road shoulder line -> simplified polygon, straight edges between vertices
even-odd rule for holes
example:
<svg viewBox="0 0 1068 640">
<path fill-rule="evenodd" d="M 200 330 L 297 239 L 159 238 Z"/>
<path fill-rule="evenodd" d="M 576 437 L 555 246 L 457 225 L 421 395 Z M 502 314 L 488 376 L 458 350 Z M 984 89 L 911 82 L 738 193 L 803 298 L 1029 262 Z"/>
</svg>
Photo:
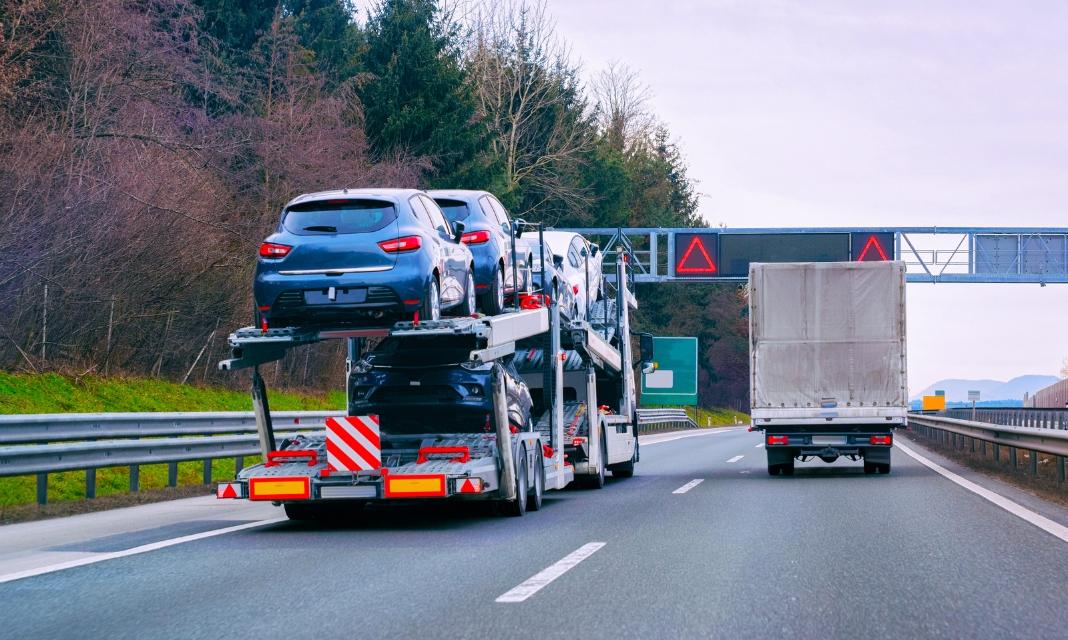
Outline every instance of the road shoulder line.
<svg viewBox="0 0 1068 640">
<path fill-rule="evenodd" d="M 1068 528 L 1025 507 L 1014 501 L 964 478 L 932 461 L 910 448 L 895 440 L 895 446 L 920 463 L 958 485 L 985 499 L 1006 511 L 1028 522 L 1065 542 L 1068 542 Z"/>
<path fill-rule="evenodd" d="M 0 584 L 36 576 L 148 552 L 176 545 L 225 534 L 275 523 L 286 521 L 286 518 L 276 518 L 226 527 L 151 543 L 119 551 L 93 554 L 89 556 L 68 561 L 16 572 L 0 576 Z"/>
</svg>

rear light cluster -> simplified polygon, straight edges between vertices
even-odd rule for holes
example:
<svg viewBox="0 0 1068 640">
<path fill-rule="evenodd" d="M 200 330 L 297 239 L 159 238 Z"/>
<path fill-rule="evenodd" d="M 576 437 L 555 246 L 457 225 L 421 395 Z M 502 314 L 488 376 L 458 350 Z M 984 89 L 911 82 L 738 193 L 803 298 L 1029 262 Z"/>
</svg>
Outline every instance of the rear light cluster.
<svg viewBox="0 0 1068 640">
<path fill-rule="evenodd" d="M 789 436 L 783 435 L 768 435 L 767 438 L 766 444 L 770 446 L 779 445 L 785 445 L 789 444 Z"/>
<path fill-rule="evenodd" d="M 276 243 L 264 242 L 259 246 L 259 256 L 263 258 L 275 259 L 282 258 L 288 255 L 293 248 L 290 246 Z"/>
<path fill-rule="evenodd" d="M 419 236 L 408 236 L 397 238 L 392 240 L 382 241 L 378 243 L 379 247 L 386 253 L 400 253 L 414 251 L 421 248 L 421 240 Z"/>
<path fill-rule="evenodd" d="M 869 440 L 871 445 L 892 445 L 892 436 L 888 435 L 874 435 L 876 436 L 871 436 Z"/>
<path fill-rule="evenodd" d="M 483 230 L 475 231 L 462 234 L 461 241 L 466 244 L 484 244 L 490 240 L 490 235 L 489 231 Z"/>
</svg>

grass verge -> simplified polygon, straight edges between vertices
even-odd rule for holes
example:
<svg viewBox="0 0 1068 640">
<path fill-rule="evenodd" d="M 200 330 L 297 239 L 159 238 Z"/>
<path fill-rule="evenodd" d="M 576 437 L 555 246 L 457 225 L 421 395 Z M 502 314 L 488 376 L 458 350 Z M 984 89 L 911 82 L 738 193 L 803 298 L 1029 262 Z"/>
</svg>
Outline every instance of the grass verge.
<svg viewBox="0 0 1068 640">
<path fill-rule="evenodd" d="M 184 411 L 248 411 L 252 409 L 249 394 L 227 389 L 178 384 L 160 380 L 116 377 L 106 378 L 87 376 L 76 378 L 55 374 L 16 374 L 0 372 L 0 414 Z M 195 494 L 205 494 L 211 490 L 202 484 L 203 463 L 195 461 L 178 463 L 178 489 L 167 487 L 168 469 L 166 464 L 140 466 L 140 493 L 129 495 L 129 468 L 123 467 L 97 469 L 97 501 L 85 501 L 85 471 L 77 471 L 49 474 L 48 483 L 48 504 L 43 510 L 36 507 L 36 476 L 0 478 L 0 522 L 64 515 L 92 509 L 87 506 L 97 504 L 103 508 L 175 497 L 187 488 Z M 302 393 L 269 393 L 271 410 L 302 410 L 339 409 L 344 407 L 344 392 L 333 392 L 319 395 Z M 235 477 L 235 460 L 219 459 L 211 462 L 213 480 Z M 245 466 L 258 463 L 259 457 L 245 457 Z M 83 503 L 76 507 L 70 503 Z"/>
</svg>

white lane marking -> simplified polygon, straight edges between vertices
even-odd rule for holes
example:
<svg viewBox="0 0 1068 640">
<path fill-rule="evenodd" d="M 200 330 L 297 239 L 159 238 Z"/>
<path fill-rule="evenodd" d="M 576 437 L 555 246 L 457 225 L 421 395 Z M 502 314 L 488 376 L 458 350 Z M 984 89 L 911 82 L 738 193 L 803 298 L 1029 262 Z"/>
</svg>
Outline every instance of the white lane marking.
<svg viewBox="0 0 1068 640">
<path fill-rule="evenodd" d="M 589 542 L 557 562 L 536 574 L 522 583 L 498 597 L 495 601 L 499 603 L 515 603 L 524 601 L 555 580 L 606 545 L 606 542 Z"/>
<path fill-rule="evenodd" d="M 1068 542 L 1068 528 L 1025 507 L 1009 499 L 964 478 L 930 460 L 896 440 L 895 445 L 905 453 L 927 467 L 953 482 L 989 501 L 1016 516 L 1038 527 L 1063 541 Z"/>
<path fill-rule="evenodd" d="M 755 445 L 755 448 L 762 448 L 764 445 L 764 443 L 762 442 Z"/>
<path fill-rule="evenodd" d="M 731 458 L 726 461 L 728 463 L 734 463 L 744 458 L 744 455 L 738 455 Z"/>
<path fill-rule="evenodd" d="M 740 429 L 730 428 L 725 429 L 711 429 L 706 431 L 686 433 L 652 441 L 640 442 L 641 446 L 649 446 L 666 442 L 670 442 L 680 439 L 692 437 L 714 435 L 722 433 L 730 433 L 738 431 Z"/>
<path fill-rule="evenodd" d="M 275 523 L 286 521 L 288 518 L 275 518 L 227 527 L 147 544 L 120 551 L 97 554 L 69 561 L 21 571 L 0 576 L 0 584 L 17 580 L 87 565 L 144 553 L 180 544 Z"/>
<path fill-rule="evenodd" d="M 676 494 L 683 494 L 689 491 L 698 485 L 703 482 L 703 479 L 694 479 L 678 488 L 671 493 Z"/>
</svg>

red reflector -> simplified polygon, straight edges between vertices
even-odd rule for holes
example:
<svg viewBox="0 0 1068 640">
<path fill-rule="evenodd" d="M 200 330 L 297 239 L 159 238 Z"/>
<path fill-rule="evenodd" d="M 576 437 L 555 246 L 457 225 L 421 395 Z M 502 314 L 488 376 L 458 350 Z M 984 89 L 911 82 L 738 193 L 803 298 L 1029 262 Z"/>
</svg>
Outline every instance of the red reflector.
<svg viewBox="0 0 1068 640">
<path fill-rule="evenodd" d="M 476 231 L 462 234 L 461 241 L 466 244 L 482 244 L 488 242 L 490 239 L 490 233 L 485 230 Z"/>
<path fill-rule="evenodd" d="M 579 288 L 578 285 L 573 285 L 572 289 L 574 294 L 578 295 L 576 294 L 579 292 Z"/>
<path fill-rule="evenodd" d="M 258 306 L 258 310 L 261 311 L 270 311 L 272 306 L 268 305 L 260 305 L 262 306 Z"/>
<path fill-rule="evenodd" d="M 782 436 L 769 435 L 767 438 L 766 444 L 770 446 L 775 445 L 785 445 L 789 444 L 789 436 Z"/>
<path fill-rule="evenodd" d="M 586 442 L 586 438 L 584 437 L 574 437 L 573 440 L 572 445 L 576 447 L 580 446 Z"/>
<path fill-rule="evenodd" d="M 520 307 L 524 310 L 532 310 L 550 306 L 550 297 L 543 294 L 520 294 Z"/>
<path fill-rule="evenodd" d="M 287 245 L 265 242 L 259 246 L 259 256 L 263 258 L 274 259 L 285 257 L 291 251 L 292 247 Z"/>
<path fill-rule="evenodd" d="M 421 248 L 421 239 L 417 235 L 397 238 L 392 240 L 382 241 L 378 243 L 379 247 L 385 252 L 390 253 L 397 253 L 413 251 L 417 250 Z"/>
<path fill-rule="evenodd" d="M 870 436 L 870 444 L 875 445 L 892 445 L 892 436 L 887 435 L 885 436 Z"/>
<path fill-rule="evenodd" d="M 464 479 L 457 479 L 457 493 L 480 493 L 482 489 L 482 480 L 479 478 L 468 478 Z"/>
</svg>

